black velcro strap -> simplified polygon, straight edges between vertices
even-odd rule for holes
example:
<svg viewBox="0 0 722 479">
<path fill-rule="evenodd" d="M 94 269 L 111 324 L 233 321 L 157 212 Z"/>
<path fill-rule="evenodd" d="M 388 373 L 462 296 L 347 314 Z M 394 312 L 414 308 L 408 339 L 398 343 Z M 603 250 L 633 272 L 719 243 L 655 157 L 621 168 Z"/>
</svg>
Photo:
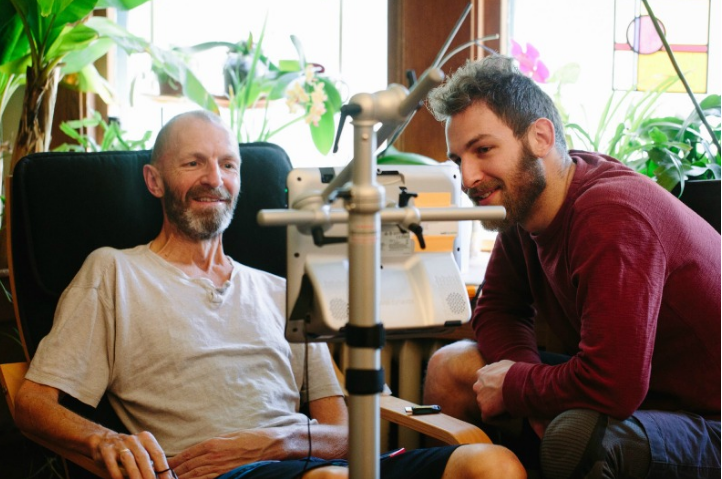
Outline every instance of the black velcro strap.
<svg viewBox="0 0 722 479">
<path fill-rule="evenodd" d="M 384 376 L 384 371 L 382 367 L 380 370 L 347 369 L 345 375 L 345 385 L 349 394 L 364 395 L 369 395 L 383 392 L 385 383 Z"/>
<path fill-rule="evenodd" d="M 349 346 L 354 347 L 373 348 L 380 349 L 384 347 L 385 343 L 385 331 L 383 325 L 379 323 L 373 326 L 365 327 L 348 324 L 344 327 L 346 343 Z"/>
</svg>

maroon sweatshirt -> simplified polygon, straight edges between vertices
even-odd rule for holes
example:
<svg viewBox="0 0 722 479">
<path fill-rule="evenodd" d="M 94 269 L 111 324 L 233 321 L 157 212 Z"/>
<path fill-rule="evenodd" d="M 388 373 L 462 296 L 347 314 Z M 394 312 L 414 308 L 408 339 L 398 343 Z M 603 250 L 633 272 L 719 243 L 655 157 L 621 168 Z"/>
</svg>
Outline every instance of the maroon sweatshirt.
<svg viewBox="0 0 722 479">
<path fill-rule="evenodd" d="M 579 151 L 570 151 L 577 167 L 564 204 L 548 228 L 536 236 L 516 227 L 498 236 L 485 276 L 486 282 L 472 321 L 481 353 L 488 363 L 508 359 L 518 362 L 507 373 L 503 387 L 503 398 L 508 411 L 514 416 L 551 417 L 570 408 L 589 408 L 623 419 L 638 409 L 686 410 L 710 417 L 720 416 L 720 317 L 721 305 L 720 236 L 712 227 L 659 185 L 608 157 Z M 567 363 L 555 366 L 541 365 L 533 326 L 536 317 L 543 317 L 572 357 Z"/>
</svg>

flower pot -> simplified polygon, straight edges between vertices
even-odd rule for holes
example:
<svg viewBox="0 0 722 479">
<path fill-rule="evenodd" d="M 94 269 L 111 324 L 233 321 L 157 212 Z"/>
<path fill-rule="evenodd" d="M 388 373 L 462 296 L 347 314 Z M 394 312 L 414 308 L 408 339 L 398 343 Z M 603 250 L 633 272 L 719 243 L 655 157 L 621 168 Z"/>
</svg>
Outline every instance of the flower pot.
<svg viewBox="0 0 722 479">
<path fill-rule="evenodd" d="M 253 55 L 234 52 L 229 52 L 223 67 L 224 83 L 225 93 L 230 93 L 232 87 L 235 90 L 238 86 L 243 84 L 250 72 L 253 62 Z M 265 76 L 268 72 L 268 67 L 260 60 L 256 62 L 254 77 L 257 78 Z"/>
<path fill-rule="evenodd" d="M 720 180 L 687 180 L 680 200 L 711 224 L 720 233 L 721 213 L 721 207 L 722 203 L 721 194 L 721 185 Z M 679 184 L 671 191 L 675 196 L 679 196 Z"/>
<path fill-rule="evenodd" d="M 159 94 L 162 96 L 173 96 L 178 97 L 183 95 L 183 87 L 167 74 L 164 72 L 156 72 L 156 74 L 159 86 Z"/>
</svg>

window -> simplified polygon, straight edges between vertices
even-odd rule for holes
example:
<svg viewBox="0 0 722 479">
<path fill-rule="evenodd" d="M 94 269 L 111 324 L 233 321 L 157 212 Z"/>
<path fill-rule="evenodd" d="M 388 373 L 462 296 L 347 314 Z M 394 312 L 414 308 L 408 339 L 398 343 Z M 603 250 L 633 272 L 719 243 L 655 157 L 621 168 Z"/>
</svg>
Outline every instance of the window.
<svg viewBox="0 0 722 479">
<path fill-rule="evenodd" d="M 289 35 L 294 34 L 301 40 L 307 61 L 322 64 L 328 76 L 338 79 L 341 92 L 348 97 L 356 93 L 377 91 L 387 87 L 387 0 L 349 1 L 330 2 L 323 0 L 271 0 L 255 2 L 239 2 L 235 0 L 208 0 L 180 4 L 172 0 L 155 0 L 122 15 L 119 19 L 131 32 L 148 40 L 162 48 L 185 47 L 209 41 L 237 42 L 248 38 L 249 32 L 257 40 L 266 21 L 266 28 L 262 48 L 264 54 L 274 61 L 297 58 L 297 54 Z M 152 72 L 149 55 L 135 54 L 128 57 L 119 56 L 119 97 L 123 100 L 109 114 L 119 117 L 130 138 L 140 137 L 148 129 L 155 134 L 168 119 L 181 112 L 198 108 L 195 104 L 179 99 L 159 98 L 157 82 Z M 339 153 L 323 156 L 315 149 L 307 126 L 301 122 L 270 138 L 288 151 L 295 166 L 328 165 L 344 165 L 352 158 L 352 128 L 345 128 Z M 225 61 L 225 49 L 218 48 L 193 55 L 189 66 L 210 93 L 221 95 L 223 91 L 222 67 Z M 273 115 L 286 115 L 289 108 L 281 101 L 271 106 Z M 227 115 L 228 111 L 222 109 L 221 114 Z"/>
<path fill-rule="evenodd" d="M 539 53 L 539 57 L 546 65 L 551 75 L 548 84 L 543 86 L 550 95 L 558 94 L 560 102 L 569 116 L 569 121 L 578 123 L 587 128 L 595 128 L 607 101 L 615 89 L 636 89 L 643 90 L 656 87 L 672 71 L 659 68 L 661 64 L 668 64 L 665 52 L 658 52 L 651 55 L 633 54 L 632 47 L 626 46 L 628 29 L 635 24 L 635 16 L 645 15 L 641 0 L 617 0 L 613 2 L 580 2 L 572 0 L 556 0 L 548 2 L 539 2 L 532 0 L 509 0 L 510 36 L 524 48 L 529 42 Z M 720 93 L 722 82 L 720 67 L 722 57 L 720 37 L 721 23 L 720 0 L 650 0 L 650 5 L 657 17 L 666 25 L 669 41 L 676 49 L 675 56 L 688 77 L 693 78 L 702 99 L 705 95 L 699 85 L 706 84 L 706 94 Z M 692 111 L 692 104 L 685 93 L 671 93 L 682 90 L 676 88 L 663 95 L 657 103 L 657 112 L 661 115 L 676 115 L 685 116 Z M 555 82 L 554 74 L 570 63 L 579 64 L 579 76 L 575 82 L 566 84 Z M 694 60 L 683 60 L 693 53 L 697 56 Z M 644 95 L 640 92 L 631 94 L 630 98 Z M 644 21 L 644 32 L 649 25 Z M 623 107 L 617 114 L 624 115 Z M 549 19 L 540 23 L 539 18 Z"/>
</svg>

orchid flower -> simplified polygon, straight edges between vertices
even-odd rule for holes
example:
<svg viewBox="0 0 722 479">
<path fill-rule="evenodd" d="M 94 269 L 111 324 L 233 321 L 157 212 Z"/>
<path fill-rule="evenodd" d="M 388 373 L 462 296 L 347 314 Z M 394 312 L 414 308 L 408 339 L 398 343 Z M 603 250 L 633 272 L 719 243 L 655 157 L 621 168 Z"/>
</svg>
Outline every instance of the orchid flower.
<svg viewBox="0 0 722 479">
<path fill-rule="evenodd" d="M 511 54 L 518 61 L 520 71 L 524 74 L 530 77 L 535 81 L 539 83 L 545 83 L 550 76 L 549 71 L 545 64 L 539 59 L 539 52 L 529 43 L 526 44 L 526 53 L 516 41 L 511 40 L 512 45 Z"/>
<path fill-rule="evenodd" d="M 317 126 L 321 118 L 326 111 L 325 103 L 328 98 L 324 90 L 324 84 L 317 79 L 315 75 L 316 71 L 314 65 L 308 65 L 305 70 L 303 78 L 293 83 L 286 91 L 286 102 L 291 113 L 298 111 L 299 107 L 306 110 L 305 122 L 310 125 Z"/>
</svg>

